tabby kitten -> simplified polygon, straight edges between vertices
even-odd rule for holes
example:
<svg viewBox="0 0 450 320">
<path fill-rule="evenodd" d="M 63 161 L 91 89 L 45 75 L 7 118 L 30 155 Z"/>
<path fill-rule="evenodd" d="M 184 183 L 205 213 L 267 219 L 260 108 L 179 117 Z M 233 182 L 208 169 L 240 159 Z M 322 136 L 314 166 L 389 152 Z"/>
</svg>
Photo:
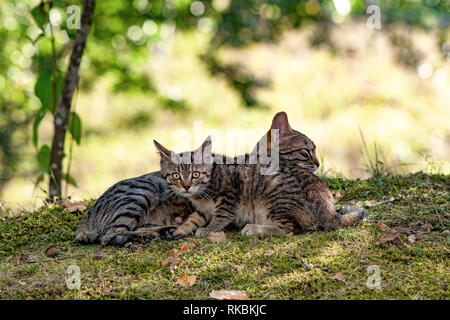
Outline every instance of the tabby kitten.
<svg viewBox="0 0 450 320">
<path fill-rule="evenodd" d="M 165 234 L 169 228 L 178 226 L 193 212 L 194 208 L 191 201 L 169 189 L 159 171 L 145 175 L 121 181 L 109 188 L 97 201 L 80 223 L 76 233 L 76 240 L 85 243 L 100 243 L 104 245 L 122 245 L 130 241 L 145 241 Z"/>
<path fill-rule="evenodd" d="M 326 229 L 335 229 L 340 226 L 346 226 L 361 221 L 365 214 L 364 209 L 346 208 L 342 215 L 335 210 L 333 196 L 323 182 L 311 172 L 317 168 L 319 164 L 315 155 L 312 141 L 303 136 L 303 148 L 287 150 L 283 146 L 298 133 L 290 128 L 285 114 L 272 124 L 272 129 L 279 129 L 280 155 L 289 156 L 290 160 L 280 157 L 280 169 L 274 175 L 263 175 L 261 169 L 265 166 L 260 163 L 251 164 L 249 155 L 245 155 L 245 164 L 237 164 L 237 156 L 232 164 L 226 164 L 225 156 L 211 154 L 211 140 L 208 138 L 199 149 L 189 153 L 177 154 L 154 142 L 161 154 L 161 172 L 168 185 L 179 194 L 192 200 L 196 209 L 186 221 L 173 232 L 173 236 L 183 236 L 195 231 L 197 236 L 204 236 L 212 232 L 218 232 L 232 224 L 242 229 L 242 234 L 248 236 L 269 234 L 280 235 L 297 234 L 303 231 Z M 203 159 L 202 164 L 188 164 L 178 161 L 182 157 L 186 159 Z"/>
</svg>

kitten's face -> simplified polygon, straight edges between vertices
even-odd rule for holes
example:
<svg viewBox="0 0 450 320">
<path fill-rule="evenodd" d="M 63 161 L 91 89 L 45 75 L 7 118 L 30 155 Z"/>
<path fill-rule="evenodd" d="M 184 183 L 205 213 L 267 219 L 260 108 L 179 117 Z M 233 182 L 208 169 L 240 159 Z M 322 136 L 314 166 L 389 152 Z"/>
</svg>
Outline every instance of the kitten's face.
<svg viewBox="0 0 450 320">
<path fill-rule="evenodd" d="M 284 158 L 309 171 L 312 172 L 316 171 L 320 164 L 316 154 L 316 147 L 312 140 L 305 135 L 291 128 L 288 122 L 286 113 L 280 112 L 275 115 L 272 124 L 271 129 L 279 129 L 279 154 L 280 158 Z M 270 152 L 270 129 L 267 135 L 268 142 L 267 143 Z"/>
<path fill-rule="evenodd" d="M 155 141 L 156 146 L 160 152 L 161 156 L 161 173 L 169 186 L 182 195 L 188 197 L 192 197 L 203 192 L 210 180 L 212 167 L 211 140 L 208 138 L 199 149 L 191 152 L 186 152 L 177 154 L 165 148 Z"/>
</svg>

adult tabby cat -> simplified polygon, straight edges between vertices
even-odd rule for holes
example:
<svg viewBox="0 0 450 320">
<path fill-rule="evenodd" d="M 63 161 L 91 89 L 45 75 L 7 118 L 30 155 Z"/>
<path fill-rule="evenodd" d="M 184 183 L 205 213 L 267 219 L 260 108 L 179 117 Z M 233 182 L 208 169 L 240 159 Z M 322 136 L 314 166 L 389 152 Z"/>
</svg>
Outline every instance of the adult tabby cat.
<svg viewBox="0 0 450 320">
<path fill-rule="evenodd" d="M 169 226 L 177 226 L 196 209 L 190 199 L 170 189 L 160 171 L 138 177 L 121 181 L 109 188 L 97 201 L 86 216 L 82 219 L 76 233 L 76 240 L 85 243 L 94 243 L 122 245 L 130 241 L 139 241 L 154 238 L 167 231 Z M 320 164 L 316 156 L 314 143 L 304 135 L 290 128 L 286 113 L 280 112 L 275 115 L 273 119 L 271 129 L 278 129 L 284 138 L 280 139 L 279 151 L 280 156 L 295 163 L 302 163 L 303 167 L 311 171 L 316 170 Z M 269 148 L 271 135 L 265 135 L 261 140 L 266 139 Z"/>
<path fill-rule="evenodd" d="M 204 236 L 212 232 L 219 232 L 232 223 L 242 229 L 242 234 L 248 236 L 269 234 L 280 235 L 298 234 L 303 231 L 323 229 L 328 230 L 343 226 L 351 225 L 362 220 L 365 214 L 364 209 L 354 208 L 346 208 L 339 212 L 335 210 L 333 196 L 324 183 L 310 171 L 318 165 L 311 151 L 313 147 L 312 141 L 306 138 L 300 148 L 289 151 L 280 150 L 279 170 L 274 175 L 264 175 L 261 170 L 267 165 L 251 164 L 249 155 L 244 155 L 245 163 L 237 165 L 237 156 L 232 164 L 221 155 L 211 154 L 211 140 L 208 138 L 199 149 L 189 153 L 176 154 L 154 141 L 161 155 L 161 173 L 170 187 L 181 195 L 189 198 L 194 204 L 196 209 L 186 221 L 173 232 L 173 236 L 183 236 L 195 231 L 197 236 Z M 285 114 L 280 123 L 280 145 L 285 144 L 297 133 L 289 127 Z M 204 159 L 200 164 L 193 163 L 193 159 Z M 192 161 L 180 163 L 182 157 Z M 291 160 L 282 157 L 289 156 Z"/>
</svg>

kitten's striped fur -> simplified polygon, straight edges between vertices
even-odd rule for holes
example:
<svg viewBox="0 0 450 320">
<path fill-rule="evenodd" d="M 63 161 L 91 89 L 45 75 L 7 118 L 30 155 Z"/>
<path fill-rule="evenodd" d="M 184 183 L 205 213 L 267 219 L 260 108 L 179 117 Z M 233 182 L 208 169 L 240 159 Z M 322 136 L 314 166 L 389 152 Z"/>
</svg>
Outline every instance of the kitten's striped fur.
<svg viewBox="0 0 450 320">
<path fill-rule="evenodd" d="M 121 181 L 109 188 L 97 201 L 85 217 L 81 221 L 76 233 L 76 240 L 85 243 L 94 243 L 122 245 L 130 241 L 144 241 L 156 237 L 170 226 L 174 227 L 180 224 L 194 209 L 192 202 L 169 189 L 165 181 L 158 171 L 146 175 Z"/>
</svg>

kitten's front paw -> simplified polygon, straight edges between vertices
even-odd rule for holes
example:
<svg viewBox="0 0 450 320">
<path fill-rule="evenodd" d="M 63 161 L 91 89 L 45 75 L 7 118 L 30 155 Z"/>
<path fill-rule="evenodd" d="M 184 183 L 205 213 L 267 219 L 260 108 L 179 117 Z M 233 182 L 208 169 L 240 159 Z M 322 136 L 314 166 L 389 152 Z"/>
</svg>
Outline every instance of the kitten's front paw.
<svg viewBox="0 0 450 320">
<path fill-rule="evenodd" d="M 185 236 L 186 234 L 186 233 L 183 229 L 179 228 L 177 228 L 172 234 L 172 236 L 176 236 L 174 237 L 181 236 Z"/>
<path fill-rule="evenodd" d="M 259 225 L 253 224 L 248 224 L 246 225 L 245 225 L 241 232 L 242 235 L 249 237 L 254 236 L 261 235 L 261 231 L 259 227 Z"/>
<path fill-rule="evenodd" d="M 205 228 L 198 228 L 195 233 L 195 236 L 198 237 L 207 237 L 209 235 L 210 231 Z"/>
</svg>

